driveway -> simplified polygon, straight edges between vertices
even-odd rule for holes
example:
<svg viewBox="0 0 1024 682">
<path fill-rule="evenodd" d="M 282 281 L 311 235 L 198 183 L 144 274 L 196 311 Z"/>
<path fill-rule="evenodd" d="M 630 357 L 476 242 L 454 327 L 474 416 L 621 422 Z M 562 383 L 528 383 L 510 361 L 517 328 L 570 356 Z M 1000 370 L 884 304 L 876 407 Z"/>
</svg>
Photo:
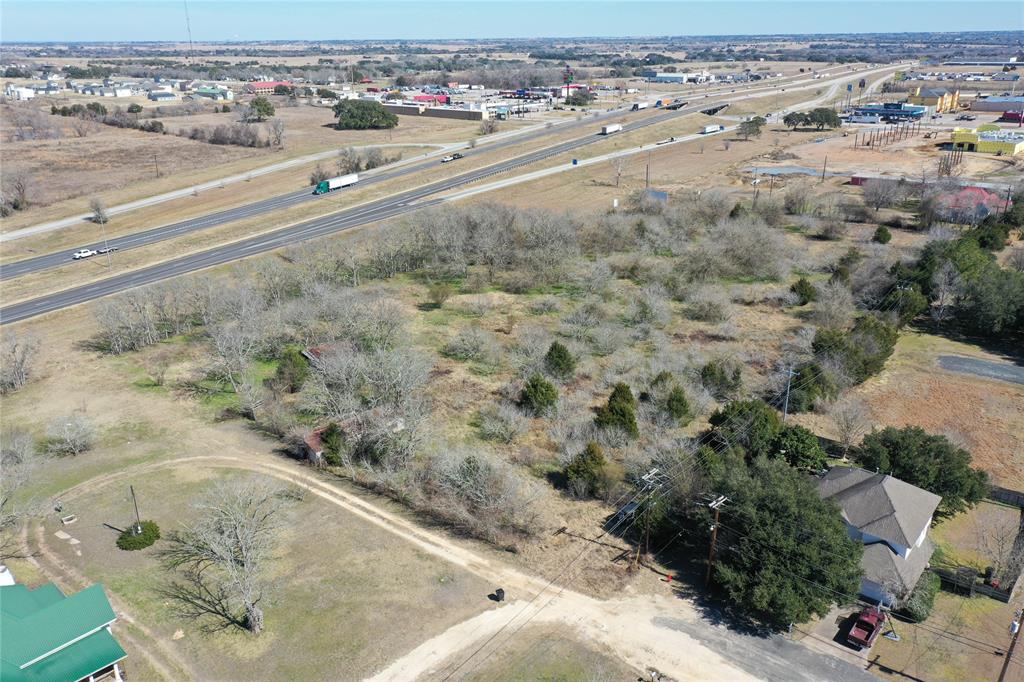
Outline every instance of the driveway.
<svg viewBox="0 0 1024 682">
<path fill-rule="evenodd" d="M 952 355 L 943 355 L 938 357 L 938 363 L 941 368 L 954 372 L 970 374 L 986 378 L 1013 383 L 1024 384 L 1024 367 L 1008 363 L 983 360 L 971 357 Z"/>
</svg>

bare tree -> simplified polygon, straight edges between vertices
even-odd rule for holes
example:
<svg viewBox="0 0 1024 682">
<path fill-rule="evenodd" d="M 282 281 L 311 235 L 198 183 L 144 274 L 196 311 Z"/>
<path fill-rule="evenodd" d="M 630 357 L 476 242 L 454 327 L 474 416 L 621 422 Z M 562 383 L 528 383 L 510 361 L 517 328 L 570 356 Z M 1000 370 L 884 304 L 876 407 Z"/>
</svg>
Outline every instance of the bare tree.
<svg viewBox="0 0 1024 682">
<path fill-rule="evenodd" d="M 285 132 L 285 124 L 280 118 L 272 118 L 268 125 L 271 145 L 279 147 L 282 146 Z"/>
<path fill-rule="evenodd" d="M 279 488 L 261 477 L 248 480 L 224 482 L 195 504 L 200 516 L 194 523 L 168 536 L 169 547 L 160 553 L 166 565 L 180 580 L 173 580 L 164 593 L 176 602 L 184 616 L 197 619 L 212 616 L 216 619 L 216 627 L 239 626 L 254 634 L 262 632 L 264 623 L 263 604 L 270 589 L 266 579 L 267 565 L 272 558 L 285 497 Z"/>
<path fill-rule="evenodd" d="M 98 224 L 106 224 L 109 220 L 109 216 L 104 202 L 99 197 L 93 197 L 90 201 L 90 209 L 92 212 L 92 221 Z"/>
<path fill-rule="evenodd" d="M 48 446 L 49 452 L 58 455 L 77 455 L 90 450 L 95 441 L 95 429 L 91 421 L 85 414 L 77 412 L 67 415 L 59 416 L 53 420 L 47 428 Z"/>
<path fill-rule="evenodd" d="M 40 345 L 38 340 L 33 337 L 20 338 L 13 332 L 0 339 L 0 394 L 8 393 L 24 386 L 28 381 L 31 375 L 31 369 Z"/>
<path fill-rule="evenodd" d="M 628 158 L 624 156 L 613 158 L 610 162 L 610 164 L 614 174 L 615 180 L 615 186 L 619 188 L 621 178 L 628 166 Z"/>
<path fill-rule="evenodd" d="M 70 126 L 75 135 L 80 138 L 85 138 L 89 134 L 95 130 L 95 123 L 90 119 L 83 117 L 71 117 Z"/>
<path fill-rule="evenodd" d="M 993 575 L 1005 585 L 1017 576 L 1024 561 L 1024 543 L 1017 539 L 1020 528 L 1018 515 L 1008 513 L 995 520 L 975 517 L 973 521 L 973 531 L 976 547 L 980 555 L 989 558 L 993 570 Z"/>
<path fill-rule="evenodd" d="M 482 121 L 478 131 L 480 136 L 496 133 L 499 127 L 497 120 L 488 118 Z"/>
<path fill-rule="evenodd" d="M 960 273 L 951 261 L 945 260 L 935 271 L 932 278 L 932 304 L 930 308 L 930 313 L 934 322 L 939 326 L 951 317 L 954 304 L 962 289 Z"/>
<path fill-rule="evenodd" d="M 362 160 L 358 151 L 351 147 L 346 147 L 339 151 L 337 159 L 337 167 L 338 173 L 343 175 L 360 171 L 362 168 Z"/>
<path fill-rule="evenodd" d="M 848 456 L 849 452 L 860 440 L 870 428 L 869 412 L 865 404 L 857 399 L 851 398 L 835 403 L 830 407 L 829 414 L 835 426 L 839 442 L 843 449 L 844 458 Z"/>
<path fill-rule="evenodd" d="M 1007 258 L 1007 265 L 1017 272 L 1024 273 L 1024 247 L 1012 248 L 1009 255 Z"/>
<path fill-rule="evenodd" d="M 3 191 L 5 203 L 10 205 L 15 210 L 25 210 L 30 204 L 30 196 L 32 192 L 33 183 L 29 175 L 24 171 L 12 171 L 4 174 L 4 187 Z"/>
<path fill-rule="evenodd" d="M 813 322 L 823 328 L 842 328 L 847 326 L 851 319 L 854 312 L 854 305 L 853 296 L 849 288 L 840 281 L 831 281 L 817 286 L 817 293 L 816 302 L 813 314 Z"/>
<path fill-rule="evenodd" d="M 903 190 L 899 181 L 890 179 L 869 179 L 863 186 L 863 198 L 865 203 L 876 211 L 882 208 L 893 206 L 901 200 L 903 195 Z"/>
<path fill-rule="evenodd" d="M 234 392 L 238 393 L 246 371 L 260 346 L 261 340 L 259 333 L 254 329 L 240 323 L 226 323 L 215 326 L 210 330 L 213 352 L 212 362 L 207 371 L 211 375 L 221 380 L 230 383 Z"/>
<path fill-rule="evenodd" d="M 34 438 L 26 431 L 14 428 L 8 431 L 0 446 L 0 468 L 4 474 L 0 478 L 0 565 L 13 558 L 26 558 L 32 554 L 19 540 L 18 534 L 24 523 L 40 511 L 40 505 L 32 498 L 25 499 L 23 492 L 44 461 L 44 457 L 39 453 Z"/>
</svg>

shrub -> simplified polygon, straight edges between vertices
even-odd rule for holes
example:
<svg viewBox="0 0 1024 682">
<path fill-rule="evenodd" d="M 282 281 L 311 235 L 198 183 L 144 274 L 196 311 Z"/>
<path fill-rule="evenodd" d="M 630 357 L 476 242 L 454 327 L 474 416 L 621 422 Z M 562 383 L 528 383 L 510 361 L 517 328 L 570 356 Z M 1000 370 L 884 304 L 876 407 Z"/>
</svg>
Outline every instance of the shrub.
<svg viewBox="0 0 1024 682">
<path fill-rule="evenodd" d="M 533 374 L 526 382 L 520 395 L 519 406 L 536 415 L 543 415 L 555 406 L 558 396 L 557 389 L 540 374 Z"/>
<path fill-rule="evenodd" d="M 275 378 L 278 385 L 290 393 L 294 393 L 300 389 L 310 373 L 309 363 L 296 346 L 286 346 L 282 352 L 276 371 Z"/>
<path fill-rule="evenodd" d="M 485 332 L 476 327 L 468 327 L 458 332 L 442 349 L 441 353 L 450 358 L 464 361 L 477 359 L 483 356 L 489 340 Z"/>
<path fill-rule="evenodd" d="M 687 423 L 692 416 L 691 409 L 684 390 L 676 384 L 668 393 L 664 400 L 663 408 L 666 413 L 676 421 L 682 424 Z"/>
<path fill-rule="evenodd" d="M 343 456 L 346 451 L 347 447 L 345 436 L 341 428 L 336 423 L 332 422 L 321 432 L 320 437 L 324 459 L 327 464 L 333 466 L 341 466 L 344 462 Z"/>
<path fill-rule="evenodd" d="M 775 410 L 763 401 L 754 399 L 742 401 L 733 401 L 710 416 L 709 421 L 712 426 L 713 441 L 718 445 L 724 447 L 740 447 L 749 459 L 753 459 L 760 456 L 768 456 L 772 454 L 774 441 L 782 429 L 782 422 Z"/>
<path fill-rule="evenodd" d="M 800 305 L 804 305 L 815 300 L 817 295 L 817 290 L 806 278 L 802 277 L 791 286 L 790 290 L 799 297 L 799 301 Z"/>
<path fill-rule="evenodd" d="M 772 445 L 772 456 L 781 456 L 792 466 L 799 469 L 811 471 L 817 471 L 824 467 L 826 460 L 826 454 L 820 445 L 817 436 L 807 429 L 798 425 L 785 425 L 775 438 Z"/>
<path fill-rule="evenodd" d="M 639 436 L 639 430 L 636 419 L 636 400 L 630 389 L 626 384 L 620 382 L 615 385 L 606 405 L 598 407 L 594 425 L 602 429 L 617 428 L 634 438 Z"/>
<path fill-rule="evenodd" d="M 116 541 L 117 547 L 123 550 L 130 551 L 135 551 L 144 549 L 152 545 L 161 537 L 158 525 L 154 522 L 149 520 L 141 521 L 141 532 L 135 533 L 136 528 L 135 523 L 130 527 L 121 533 Z"/>
<path fill-rule="evenodd" d="M 731 307 L 729 297 L 720 289 L 708 287 L 703 287 L 688 297 L 687 316 L 693 319 L 715 323 L 727 321 L 731 316 Z"/>
<path fill-rule="evenodd" d="M 881 371 L 886 361 L 893 351 L 898 335 L 896 328 L 870 315 L 858 319 L 852 330 L 848 332 L 836 329 L 819 329 L 812 344 L 812 349 L 818 358 L 831 358 L 836 360 L 850 378 L 856 383 L 861 383 L 871 376 Z"/>
<path fill-rule="evenodd" d="M 879 225 L 876 229 L 872 237 L 872 241 L 881 244 L 886 244 L 890 242 L 892 237 L 891 232 L 883 225 Z"/>
<path fill-rule="evenodd" d="M 701 381 L 706 389 L 718 400 L 730 398 L 740 389 L 742 382 L 740 364 L 726 359 L 709 361 L 701 370 L 700 375 Z"/>
<path fill-rule="evenodd" d="M 58 417 L 51 422 L 47 430 L 48 441 L 48 449 L 51 453 L 59 455 L 77 455 L 89 450 L 95 442 L 95 430 L 90 420 L 82 414 L 75 414 Z"/>
<path fill-rule="evenodd" d="M 584 497 L 590 495 L 599 495 L 606 487 L 605 468 L 607 463 L 602 450 L 598 444 L 592 441 L 587 444 L 584 450 L 574 457 L 566 467 L 564 471 L 568 488 L 572 494 L 578 497 Z"/>
<path fill-rule="evenodd" d="M 440 308 L 454 292 L 454 287 L 447 283 L 442 282 L 431 284 L 428 288 L 428 297 L 435 307 Z"/>
<path fill-rule="evenodd" d="M 482 410 L 479 416 L 479 429 L 481 437 L 487 440 L 492 440 L 507 444 L 513 443 L 521 435 L 526 431 L 528 425 L 526 417 L 513 405 L 502 404 L 497 406 L 492 405 Z"/>
<path fill-rule="evenodd" d="M 576 362 L 572 355 L 566 346 L 558 341 L 554 341 L 549 348 L 545 356 L 545 366 L 548 372 L 560 379 L 565 380 L 571 377 L 575 371 L 576 367 Z"/>
<path fill-rule="evenodd" d="M 919 579 L 912 593 L 898 612 L 913 622 L 921 622 L 927 619 L 933 609 L 935 598 L 941 587 L 941 581 L 938 575 L 926 570 Z"/>
</svg>

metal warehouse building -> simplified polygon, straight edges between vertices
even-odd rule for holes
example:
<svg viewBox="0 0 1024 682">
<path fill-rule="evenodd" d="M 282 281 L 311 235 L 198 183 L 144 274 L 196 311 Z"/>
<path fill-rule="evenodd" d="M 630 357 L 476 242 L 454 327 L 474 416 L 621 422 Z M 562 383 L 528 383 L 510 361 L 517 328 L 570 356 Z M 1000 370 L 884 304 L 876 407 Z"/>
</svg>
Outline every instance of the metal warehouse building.
<svg viewBox="0 0 1024 682">
<path fill-rule="evenodd" d="M 970 109 L 973 111 L 990 112 L 1021 111 L 1024 107 L 1024 96 L 989 96 L 991 97 L 975 99 L 970 102 Z"/>
</svg>

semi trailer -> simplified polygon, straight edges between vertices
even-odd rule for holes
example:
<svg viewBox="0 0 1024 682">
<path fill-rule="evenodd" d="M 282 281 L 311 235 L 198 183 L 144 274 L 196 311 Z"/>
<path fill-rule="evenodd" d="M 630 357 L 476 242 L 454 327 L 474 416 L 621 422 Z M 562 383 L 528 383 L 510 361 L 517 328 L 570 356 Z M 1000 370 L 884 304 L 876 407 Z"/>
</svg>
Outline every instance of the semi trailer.
<svg viewBox="0 0 1024 682">
<path fill-rule="evenodd" d="M 601 132 L 602 135 L 609 135 L 622 130 L 623 128 L 621 124 L 611 124 L 602 127 Z"/>
<path fill-rule="evenodd" d="M 358 174 L 353 173 L 324 180 L 318 183 L 315 188 L 313 193 L 318 195 L 327 193 L 341 188 L 350 186 L 358 182 Z"/>
</svg>

